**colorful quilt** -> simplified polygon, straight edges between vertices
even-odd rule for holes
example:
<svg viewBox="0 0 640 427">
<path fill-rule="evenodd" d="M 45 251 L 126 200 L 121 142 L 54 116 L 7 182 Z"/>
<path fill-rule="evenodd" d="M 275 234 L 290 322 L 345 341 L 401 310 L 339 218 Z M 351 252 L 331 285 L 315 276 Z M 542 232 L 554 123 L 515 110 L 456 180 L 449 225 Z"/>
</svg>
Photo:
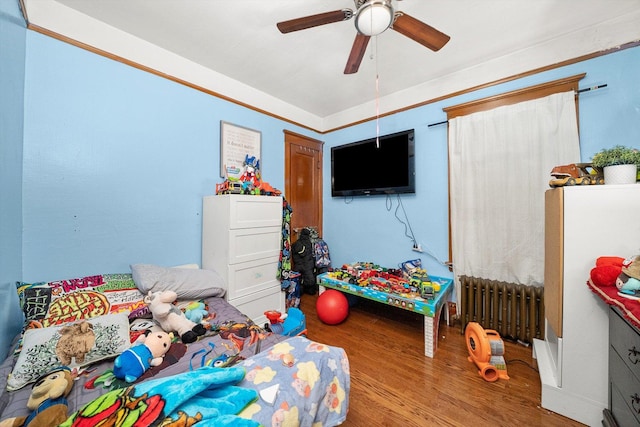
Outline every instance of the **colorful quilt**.
<svg viewBox="0 0 640 427">
<path fill-rule="evenodd" d="M 221 368 L 205 366 L 193 371 L 168 377 L 146 381 L 136 385 L 111 391 L 90 402 L 60 425 L 64 427 L 79 426 L 113 425 L 122 426 L 152 426 L 169 425 L 177 427 L 197 425 L 208 426 L 252 426 L 259 426 L 257 422 L 239 418 L 235 415 L 257 398 L 257 391 L 235 386 L 245 375 L 245 370 L 239 367 Z"/>
<path fill-rule="evenodd" d="M 240 417 L 249 418 L 259 422 L 265 426 L 293 426 L 310 427 L 335 426 L 344 422 L 348 411 L 350 384 L 349 362 L 346 354 L 342 348 L 329 346 L 298 336 L 276 344 L 268 350 L 238 364 L 247 370 L 247 375 L 237 386 L 257 390 L 261 398 L 240 413 Z"/>
<path fill-rule="evenodd" d="M 196 425 L 201 426 L 219 425 L 252 426 L 260 424 L 264 426 L 287 425 L 320 427 L 340 425 L 346 418 L 350 390 L 349 362 L 342 348 L 323 345 L 301 337 L 292 337 L 266 332 L 222 298 L 206 298 L 205 304 L 210 315 L 208 334 L 189 344 L 174 343 L 172 347 L 179 345 L 174 352 L 170 351 L 161 366 L 149 368 L 144 378 L 133 384 L 109 384 L 101 381 L 113 366 L 113 359 L 107 359 L 81 369 L 67 400 L 69 414 L 79 414 L 67 425 L 134 425 L 147 426 L 146 421 L 161 419 L 160 425 L 182 426 L 181 421 L 203 417 Z M 15 391 L 7 391 L 7 379 L 17 360 L 12 352 L 0 365 L 0 420 L 29 414 L 26 404 L 31 390 L 28 386 Z M 231 379 L 223 381 L 219 374 L 215 379 L 205 375 L 199 385 L 190 383 L 201 373 L 209 371 L 213 367 L 230 370 Z M 119 418 L 112 424 L 107 423 L 98 424 L 92 415 L 105 416 L 103 405 L 117 412 Z M 190 395 L 174 395 L 169 378 L 179 378 L 182 383 L 179 391 L 189 391 Z M 210 408 L 218 408 L 218 413 L 209 412 Z M 132 420 L 138 420 L 138 424 L 126 424 Z M 168 424 L 162 424 L 168 417 L 172 421 Z M 229 406 L 224 402 L 233 399 Z M 179 414 L 185 418 L 173 418 Z"/>
</svg>

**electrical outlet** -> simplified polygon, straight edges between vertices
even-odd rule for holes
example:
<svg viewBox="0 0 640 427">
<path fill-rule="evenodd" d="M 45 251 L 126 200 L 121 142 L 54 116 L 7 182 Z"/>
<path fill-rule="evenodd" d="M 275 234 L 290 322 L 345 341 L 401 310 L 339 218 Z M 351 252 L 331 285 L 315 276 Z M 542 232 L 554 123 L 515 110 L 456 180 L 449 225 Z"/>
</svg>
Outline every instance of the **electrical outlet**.
<svg viewBox="0 0 640 427">
<path fill-rule="evenodd" d="M 420 253 L 424 252 L 423 251 L 420 244 L 415 244 L 413 247 L 413 251 L 415 251 Z"/>
</svg>

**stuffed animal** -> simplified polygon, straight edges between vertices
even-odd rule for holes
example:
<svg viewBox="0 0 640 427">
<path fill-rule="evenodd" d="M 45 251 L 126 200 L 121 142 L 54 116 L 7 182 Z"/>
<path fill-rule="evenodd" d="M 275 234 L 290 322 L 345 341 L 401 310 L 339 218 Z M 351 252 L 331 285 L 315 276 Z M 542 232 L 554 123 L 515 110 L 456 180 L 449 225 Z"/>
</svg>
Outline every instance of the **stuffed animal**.
<svg viewBox="0 0 640 427">
<path fill-rule="evenodd" d="M 154 319 L 163 330 L 167 332 L 177 332 L 183 343 L 190 343 L 195 342 L 198 338 L 206 333 L 204 326 L 187 319 L 184 313 L 179 308 L 171 303 L 177 299 L 177 294 L 172 291 L 153 292 L 151 290 L 148 295 L 144 297 L 144 301 L 148 306 Z"/>
<path fill-rule="evenodd" d="M 56 345 L 55 352 L 62 365 L 70 365 L 74 357 L 77 364 L 83 363 L 85 359 L 85 355 L 91 350 L 95 343 L 95 335 L 93 331 L 93 325 L 87 321 L 83 321 L 61 328 L 59 332 L 61 336 Z"/>
<path fill-rule="evenodd" d="M 28 416 L 9 418 L 0 422 L 0 427 L 46 427 L 58 425 L 66 420 L 68 416 L 68 403 L 66 398 L 69 394 L 73 386 L 74 382 L 70 369 L 67 367 L 59 367 L 41 376 L 34 384 L 29 398 L 26 405 L 28 409 L 32 411 Z"/>
<path fill-rule="evenodd" d="M 202 323 L 203 319 L 209 316 L 209 314 L 205 307 L 205 304 L 199 301 L 193 301 L 188 304 L 185 309 L 185 316 L 190 320 L 195 323 Z"/>
<path fill-rule="evenodd" d="M 590 277 L 593 284 L 600 287 L 605 286 L 615 286 L 618 278 L 622 270 L 622 266 L 624 261 L 624 258 L 613 256 L 604 256 L 598 258 L 596 261 L 596 266 L 590 271 Z"/>
<path fill-rule="evenodd" d="M 164 356 L 169 350 L 172 339 L 171 335 L 164 331 L 155 331 L 147 330 L 144 334 L 139 336 L 136 341 L 135 345 L 126 350 L 117 357 L 114 362 L 113 374 L 116 378 L 124 380 L 129 383 L 136 381 L 148 369 L 152 366 L 159 366 L 163 361 Z"/>
<path fill-rule="evenodd" d="M 640 290 L 640 255 L 632 258 L 625 259 L 618 277 L 616 281 L 616 286 L 620 292 L 637 295 L 636 291 Z"/>
</svg>

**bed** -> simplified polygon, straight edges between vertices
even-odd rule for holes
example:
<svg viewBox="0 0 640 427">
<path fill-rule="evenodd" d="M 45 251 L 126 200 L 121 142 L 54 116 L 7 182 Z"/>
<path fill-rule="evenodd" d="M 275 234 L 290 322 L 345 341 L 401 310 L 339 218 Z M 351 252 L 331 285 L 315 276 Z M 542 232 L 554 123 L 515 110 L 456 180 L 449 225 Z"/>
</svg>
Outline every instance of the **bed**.
<svg viewBox="0 0 640 427">
<path fill-rule="evenodd" d="M 32 385 L 40 375 L 61 363 L 55 349 L 56 342 L 62 339 L 61 329 L 83 319 L 92 324 L 96 342 L 81 364 L 75 358 L 69 366 L 77 377 L 68 397 L 68 425 L 83 425 L 74 422 L 83 417 L 83 408 L 91 407 L 95 414 L 96 405 L 141 393 L 158 393 L 164 405 L 163 422 L 169 417 L 177 425 L 227 425 L 336 426 L 346 419 L 349 402 L 350 378 L 348 357 L 342 348 L 315 342 L 303 336 L 291 337 L 270 332 L 258 325 L 225 300 L 223 283 L 208 270 L 146 266 L 147 270 L 132 267 L 132 274 L 101 275 L 42 283 L 18 283 L 17 287 L 22 309 L 25 314 L 25 329 L 16 337 L 8 356 L 0 366 L 0 419 L 29 415 L 26 405 Z M 127 383 L 110 375 L 114 358 L 128 347 L 142 331 L 150 326 L 149 313 L 142 300 L 145 294 L 160 287 L 181 291 L 176 306 L 187 312 L 197 306 L 207 333 L 187 345 L 175 339 L 161 365 L 149 368 L 136 382 Z M 193 394 L 182 398 L 185 402 L 174 402 L 174 397 L 186 390 Z M 172 382 L 178 384 L 179 393 L 169 392 Z M 177 420 L 186 413 L 187 421 Z"/>
</svg>

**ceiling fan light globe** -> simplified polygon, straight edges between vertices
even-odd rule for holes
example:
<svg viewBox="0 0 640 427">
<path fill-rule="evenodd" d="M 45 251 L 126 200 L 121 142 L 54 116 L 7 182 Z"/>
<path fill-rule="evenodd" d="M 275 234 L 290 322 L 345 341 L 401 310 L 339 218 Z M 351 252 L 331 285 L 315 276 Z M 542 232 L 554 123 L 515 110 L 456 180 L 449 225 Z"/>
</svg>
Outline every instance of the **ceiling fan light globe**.
<svg viewBox="0 0 640 427">
<path fill-rule="evenodd" d="M 389 0 L 369 0 L 359 8 L 356 14 L 355 25 L 358 32 L 367 36 L 374 36 L 380 34 L 390 27 L 393 22 L 394 14 L 393 8 Z"/>
</svg>

